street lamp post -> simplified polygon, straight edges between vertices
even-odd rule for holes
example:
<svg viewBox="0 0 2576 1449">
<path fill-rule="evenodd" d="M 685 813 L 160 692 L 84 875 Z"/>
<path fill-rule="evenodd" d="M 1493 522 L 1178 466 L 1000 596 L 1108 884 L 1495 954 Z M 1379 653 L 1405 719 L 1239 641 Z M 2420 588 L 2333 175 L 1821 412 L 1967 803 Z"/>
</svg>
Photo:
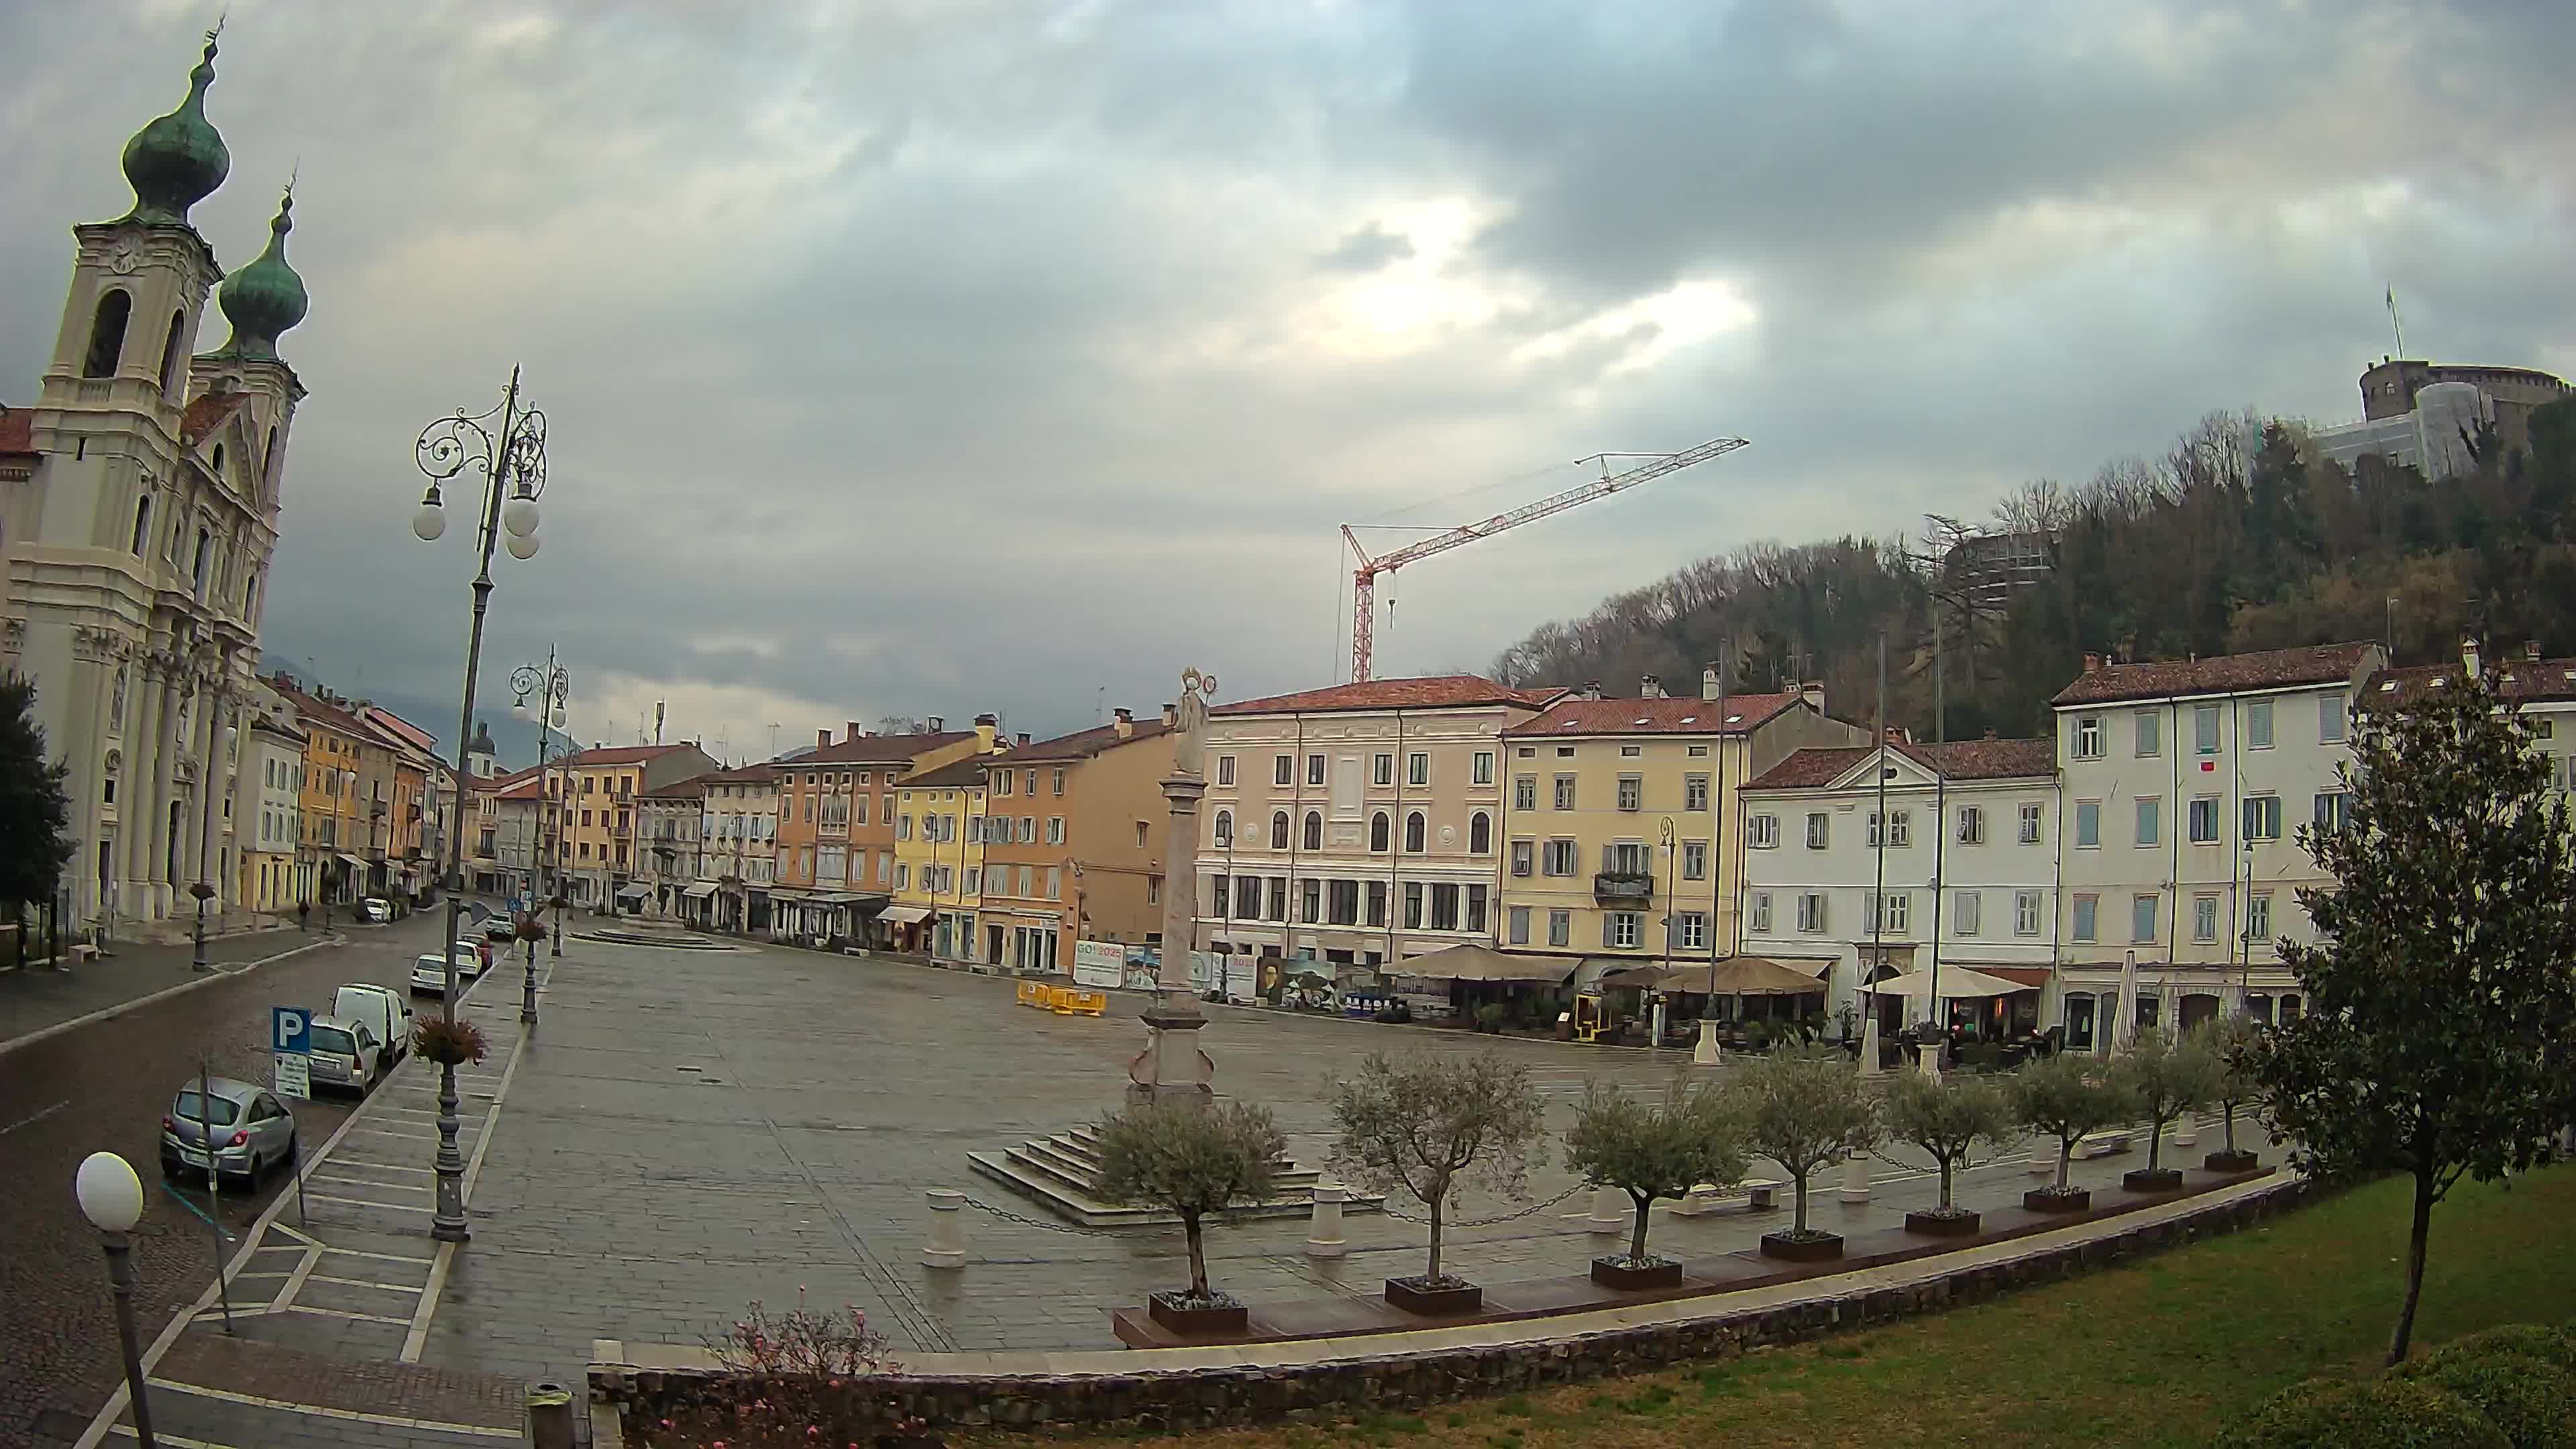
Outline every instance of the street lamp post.
<svg viewBox="0 0 2576 1449">
<path fill-rule="evenodd" d="M 144 1204 L 142 1185 L 130 1164 L 113 1152 L 99 1151 L 86 1158 L 76 1172 L 76 1199 L 85 1218 L 100 1231 L 109 1271 L 135 1434 L 143 1449 L 154 1449 L 156 1442 L 149 1418 L 146 1377 L 142 1364 L 133 1306 L 135 1279 L 131 1262 L 129 1233 L 140 1218 Z"/>
<path fill-rule="evenodd" d="M 546 794 L 545 768 L 553 730 L 565 725 L 568 694 L 568 671 L 558 663 L 552 645 L 543 669 L 531 663 L 514 671 L 511 682 L 515 698 L 513 715 L 522 720 L 534 719 L 538 722 L 539 854 L 544 851 L 544 814 L 550 802 Z M 521 1021 L 532 1025 L 537 1019 L 534 973 L 535 945 L 530 941 L 523 946 L 523 990 Z M 538 919 L 543 914 L 531 899 L 530 919 Z M 561 947 L 559 935 L 554 940 L 553 955 L 560 959 Z M 532 709 L 529 702 L 532 697 L 537 701 Z M 529 895 L 535 896 L 533 884 Z"/>
<path fill-rule="evenodd" d="M 486 488 L 477 520 L 478 572 L 471 585 L 472 608 L 457 741 L 456 817 L 463 820 L 471 765 L 468 756 L 484 625 L 493 584 L 491 566 L 494 547 L 504 541 L 512 557 L 527 560 L 538 552 L 539 498 L 545 486 L 546 419 L 542 411 L 519 404 L 519 370 L 514 367 L 499 408 L 473 416 L 460 411 L 426 426 L 416 442 L 416 464 L 430 481 L 411 523 L 417 538 L 436 541 L 446 530 L 440 484 L 471 469 L 483 473 Z M 442 1063 L 438 1104 L 439 1141 L 435 1156 L 436 1206 L 431 1235 L 440 1241 L 463 1242 L 470 1237 L 462 1196 L 463 1158 L 458 1145 L 459 1104 L 453 1063 Z M 443 1013 L 452 1024 L 456 1015 L 457 975 L 454 948 L 460 922 L 463 886 L 462 830 L 447 841 L 447 946 L 443 951 Z"/>
</svg>

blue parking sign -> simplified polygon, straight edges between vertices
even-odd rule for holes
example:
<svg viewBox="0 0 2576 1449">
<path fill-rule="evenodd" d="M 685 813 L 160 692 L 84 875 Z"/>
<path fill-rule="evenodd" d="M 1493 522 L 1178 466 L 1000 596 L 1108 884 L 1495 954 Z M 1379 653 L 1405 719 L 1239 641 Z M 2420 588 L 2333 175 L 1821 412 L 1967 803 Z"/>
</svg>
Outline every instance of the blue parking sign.
<svg viewBox="0 0 2576 1449">
<path fill-rule="evenodd" d="M 309 1031 L 311 1012 L 302 1008 L 280 1006 L 272 1008 L 272 1049 L 274 1053 L 303 1054 L 309 1053 Z"/>
</svg>

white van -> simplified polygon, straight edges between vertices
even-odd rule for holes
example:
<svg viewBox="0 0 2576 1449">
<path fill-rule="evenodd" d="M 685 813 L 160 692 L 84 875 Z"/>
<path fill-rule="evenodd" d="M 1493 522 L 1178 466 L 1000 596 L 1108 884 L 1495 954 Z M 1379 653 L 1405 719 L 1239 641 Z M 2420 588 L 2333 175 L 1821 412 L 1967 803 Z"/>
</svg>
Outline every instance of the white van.
<svg viewBox="0 0 2576 1449">
<path fill-rule="evenodd" d="M 338 986 L 329 1015 L 363 1023 L 383 1046 L 380 1074 L 388 1073 L 409 1051 L 414 1019 L 409 1002 L 393 989 L 367 983 L 349 983 Z"/>
</svg>

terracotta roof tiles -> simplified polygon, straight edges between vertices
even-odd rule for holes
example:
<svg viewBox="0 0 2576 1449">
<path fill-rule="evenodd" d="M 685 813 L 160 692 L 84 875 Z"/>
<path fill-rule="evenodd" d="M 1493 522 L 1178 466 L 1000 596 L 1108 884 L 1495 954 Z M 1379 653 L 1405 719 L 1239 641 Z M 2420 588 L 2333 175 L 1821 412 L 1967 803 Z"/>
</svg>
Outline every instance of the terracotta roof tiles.
<svg viewBox="0 0 2576 1449">
<path fill-rule="evenodd" d="M 2377 646 L 2366 641 L 2217 656 L 2197 660 L 2110 664 L 2081 675 L 2058 692 L 2051 702 L 2058 706 L 2180 696 L 2230 693 L 2331 683 L 2350 679 Z"/>
<path fill-rule="evenodd" d="M 1119 736 L 1115 725 L 1103 725 L 1012 749 L 1006 758 L 1016 763 L 1058 763 L 1091 758 L 1113 747 L 1164 736 L 1172 731 L 1160 718 L 1134 722 L 1128 736 Z"/>
<path fill-rule="evenodd" d="M 191 447 L 212 433 L 250 400 L 250 394 L 243 392 L 204 393 L 188 404 L 182 415 L 180 430 L 182 442 Z"/>
<path fill-rule="evenodd" d="M 973 731 L 933 732 L 863 735 L 826 746 L 817 746 L 794 756 L 791 761 L 796 766 L 842 764 L 879 764 L 901 762 L 921 754 L 975 738 Z"/>
<path fill-rule="evenodd" d="M 2490 660 L 2484 665 L 2501 697 L 2510 702 L 2576 701 L 2576 659 L 2521 659 Z M 2385 669 L 2376 674 L 2361 693 L 2360 706 L 2369 709 L 2401 707 L 2421 699 L 2429 690 L 2455 683 L 2465 675 L 2462 663 L 2455 661 L 2441 664 Z"/>
<path fill-rule="evenodd" d="M 2050 777 L 2056 772 L 2053 740 L 1978 740 L 1943 744 L 1893 743 L 1892 750 L 1950 781 Z M 1824 787 L 1872 755 L 1873 746 L 1809 747 L 1795 751 L 1744 787 L 1745 791 Z"/>
<path fill-rule="evenodd" d="M 1722 710 L 1717 702 L 1693 698 L 1560 699 L 1538 715 L 1502 731 L 1506 737 L 1523 738 L 1639 734 L 1725 734 L 1749 732 L 1799 703 L 1801 696 L 1795 693 L 1730 695 Z"/>
<path fill-rule="evenodd" d="M 1565 692 L 1557 687 L 1514 688 L 1480 676 L 1462 674 L 1364 681 L 1227 703 L 1210 710 L 1215 715 L 1239 715 L 1409 709 L 1461 708 L 1494 705 L 1540 708 Z"/>
<path fill-rule="evenodd" d="M 597 747 L 580 751 L 561 760 L 559 764 L 585 768 L 613 766 L 648 762 L 670 753 L 690 748 L 687 744 L 665 744 L 613 747 Z"/>
<path fill-rule="evenodd" d="M 34 451 L 32 440 L 32 411 L 24 408 L 0 409 L 0 455 L 32 455 Z"/>
</svg>

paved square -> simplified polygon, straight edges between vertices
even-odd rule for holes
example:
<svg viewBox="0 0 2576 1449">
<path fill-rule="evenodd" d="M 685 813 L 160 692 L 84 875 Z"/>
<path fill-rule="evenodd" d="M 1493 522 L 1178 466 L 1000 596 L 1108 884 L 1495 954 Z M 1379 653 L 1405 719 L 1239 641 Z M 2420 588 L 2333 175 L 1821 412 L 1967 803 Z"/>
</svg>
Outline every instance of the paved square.
<svg viewBox="0 0 2576 1449">
<path fill-rule="evenodd" d="M 969 1264 L 947 1273 L 920 1266 L 927 1187 L 950 1187 L 1011 1213 L 1053 1219 L 970 1169 L 965 1153 L 1049 1134 L 1116 1108 L 1127 1060 L 1142 1047 L 1141 996 L 1119 995 L 1106 1019 L 1063 1017 L 1014 1005 L 1012 981 L 891 962 L 752 947 L 719 954 L 574 941 L 553 972 L 541 1022 L 512 1071 L 471 1205 L 474 1241 L 455 1256 L 418 1351 L 424 1364 L 578 1383 L 593 1338 L 696 1344 L 752 1303 L 858 1304 L 899 1350 L 1113 1348 L 1106 1311 L 1186 1278 L 1178 1229 L 1126 1229 L 1099 1236 L 1052 1231 L 969 1210 Z M 1205 1035 L 1222 1092 L 1269 1104 L 1304 1162 L 1323 1160 L 1326 1082 L 1373 1050 L 1505 1051 L 1527 1062 L 1549 1100 L 1550 1131 L 1562 1130 L 1588 1076 L 1654 1089 L 1685 1065 L 1684 1055 L 1498 1038 L 1215 1006 Z M 1376 1293 L 1384 1276 L 1420 1271 L 1422 1229 L 1382 1214 L 1353 1214 L 1345 1224 L 1351 1252 L 1336 1263 L 1306 1257 L 1304 1218 L 1260 1220 L 1211 1232 L 1212 1278 L 1241 1297 L 1272 1300 Z M 1576 1272 L 1609 1241 L 1585 1231 L 1586 1194 L 1534 1215 L 1450 1235 L 1457 1270 L 1492 1281 Z M 1936 1190 L 1906 1149 L 1877 1164 L 1872 1201 L 1848 1206 L 1819 1190 L 1816 1223 L 1847 1231 L 1892 1225 Z M 1787 1215 L 1677 1217 L 1659 1212 L 1654 1242 L 1668 1253 L 1740 1250 Z M 2015 1158 L 1969 1174 L 1961 1196 L 1971 1205 L 2014 1199 L 2030 1181 Z M 1552 1142 L 1530 1178 L 1536 1200 L 1570 1187 Z M 2141 1158 L 2079 1165 L 2079 1181 L 2104 1184 Z M 1521 1206 L 1479 1198 L 1458 1214 L 1472 1220 Z"/>
</svg>

